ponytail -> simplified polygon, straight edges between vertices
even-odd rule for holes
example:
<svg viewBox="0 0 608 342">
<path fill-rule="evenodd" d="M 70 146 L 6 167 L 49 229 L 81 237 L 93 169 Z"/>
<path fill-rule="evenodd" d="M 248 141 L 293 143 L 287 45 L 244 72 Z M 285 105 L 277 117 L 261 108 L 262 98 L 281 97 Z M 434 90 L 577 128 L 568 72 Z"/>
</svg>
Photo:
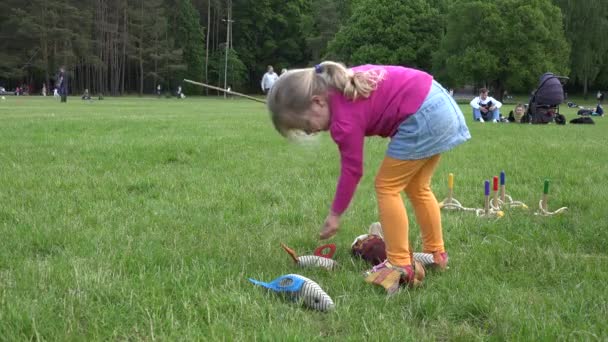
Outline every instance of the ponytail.
<svg viewBox="0 0 608 342">
<path fill-rule="evenodd" d="M 347 98 L 353 100 L 361 97 L 366 98 L 370 96 L 371 92 L 375 90 L 379 82 L 383 79 L 384 72 L 376 70 L 370 70 L 362 72 L 353 72 L 349 70 L 342 64 L 330 61 L 326 61 L 314 67 L 315 72 L 325 80 L 328 85 L 340 91 Z"/>
</svg>

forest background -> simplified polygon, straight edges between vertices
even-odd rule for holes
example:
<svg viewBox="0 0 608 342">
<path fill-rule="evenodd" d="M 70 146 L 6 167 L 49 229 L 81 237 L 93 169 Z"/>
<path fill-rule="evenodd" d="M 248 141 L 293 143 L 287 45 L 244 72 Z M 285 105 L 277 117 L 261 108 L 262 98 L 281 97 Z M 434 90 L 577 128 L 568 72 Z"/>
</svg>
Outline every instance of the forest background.
<svg viewBox="0 0 608 342">
<path fill-rule="evenodd" d="M 69 92 L 76 95 L 88 88 L 92 94 L 120 95 L 153 93 L 159 83 L 164 91 L 171 91 L 181 84 L 187 94 L 210 94 L 205 90 L 191 87 L 181 83 L 186 78 L 250 93 L 261 93 L 259 82 L 268 64 L 278 70 L 312 65 L 324 59 L 332 59 L 351 65 L 364 63 L 395 64 L 418 68 L 430 72 L 448 88 L 489 86 L 495 97 L 502 98 L 504 92 L 527 94 L 536 86 L 540 75 L 548 71 L 569 77 L 567 91 L 585 96 L 608 87 L 608 2 L 600 0 L 407 0 L 83 0 L 3 0 L 0 4 L 0 85 L 8 89 L 26 85 L 32 93 L 40 93 L 43 84 L 53 87 L 59 67 L 66 66 L 70 81 Z"/>
</svg>

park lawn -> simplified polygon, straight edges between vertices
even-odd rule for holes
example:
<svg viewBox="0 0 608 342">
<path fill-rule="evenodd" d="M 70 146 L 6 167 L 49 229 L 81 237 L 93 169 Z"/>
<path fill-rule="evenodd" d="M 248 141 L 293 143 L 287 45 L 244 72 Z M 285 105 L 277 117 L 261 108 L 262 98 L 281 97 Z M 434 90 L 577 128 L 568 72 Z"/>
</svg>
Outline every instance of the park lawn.
<svg viewBox="0 0 608 342">
<path fill-rule="evenodd" d="M 469 213 L 442 212 L 445 242 L 450 255 L 450 270 L 428 273 L 423 289 L 405 290 L 388 299 L 380 289 L 364 283 L 361 274 L 368 266 L 350 256 L 350 243 L 378 218 L 373 183 L 375 171 L 383 157 L 387 141 L 373 137 L 366 142 L 364 176 L 336 239 L 339 270 L 297 269 L 280 246 L 281 241 L 305 255 L 319 245 L 316 237 L 332 199 L 339 170 L 339 155 L 328 134 L 305 145 L 289 143 L 274 132 L 264 105 L 244 100 L 202 99 L 111 98 L 89 102 L 70 97 L 66 105 L 48 97 L 8 97 L 0 106 L 0 340 L 326 340 L 520 340 L 602 340 L 608 337 L 608 221 L 606 217 L 608 167 L 608 118 L 595 118 L 596 125 L 537 126 L 510 124 L 472 123 L 469 107 L 462 105 L 473 137 L 471 141 L 445 154 L 432 182 L 439 201 L 447 195 L 447 173 L 455 174 L 455 196 L 465 207 L 483 206 L 483 181 L 505 170 L 509 195 L 530 205 L 530 210 L 512 209 L 500 220 L 480 219 Z M 327 314 L 311 311 L 252 285 L 247 278 L 269 281 L 288 273 L 298 273 L 317 281 L 336 302 L 336 311 Z M 568 206 L 568 212 L 556 217 L 535 217 L 545 178 L 551 179 L 549 210 Z M 420 250 L 420 236 L 415 218 L 410 214 L 412 245 Z M 575 118 L 575 110 L 562 107 L 569 119 Z"/>
</svg>

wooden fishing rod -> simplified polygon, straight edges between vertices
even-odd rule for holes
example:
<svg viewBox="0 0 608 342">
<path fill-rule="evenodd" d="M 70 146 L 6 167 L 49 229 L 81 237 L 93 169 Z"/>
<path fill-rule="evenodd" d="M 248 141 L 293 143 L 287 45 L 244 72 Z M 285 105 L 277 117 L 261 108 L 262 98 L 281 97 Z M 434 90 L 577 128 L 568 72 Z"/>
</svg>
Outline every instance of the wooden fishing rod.
<svg viewBox="0 0 608 342">
<path fill-rule="evenodd" d="M 229 89 L 225 89 L 218 87 L 217 87 L 203 83 L 194 81 L 188 79 L 184 79 L 185 82 L 197 85 L 215 90 L 221 91 L 231 95 L 235 95 L 241 97 L 254 101 L 266 104 L 266 100 L 265 100 L 247 95 L 241 93 L 235 92 Z"/>
</svg>

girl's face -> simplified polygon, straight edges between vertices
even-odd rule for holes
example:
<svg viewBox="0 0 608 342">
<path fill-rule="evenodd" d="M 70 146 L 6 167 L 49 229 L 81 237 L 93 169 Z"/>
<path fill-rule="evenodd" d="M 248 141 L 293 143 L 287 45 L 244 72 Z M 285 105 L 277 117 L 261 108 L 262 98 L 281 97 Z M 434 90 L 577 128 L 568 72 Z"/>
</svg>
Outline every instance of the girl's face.
<svg viewBox="0 0 608 342">
<path fill-rule="evenodd" d="M 299 113 L 287 113 L 286 117 L 285 128 L 291 130 L 289 129 L 303 130 L 307 135 L 329 130 L 330 116 L 329 104 L 325 97 L 314 95 L 311 99 L 311 104 L 309 108 Z"/>
<path fill-rule="evenodd" d="M 323 131 L 327 131 L 329 129 L 330 119 L 330 115 L 329 104 L 326 98 L 315 94 L 312 98 L 312 104 L 308 110 L 303 113 L 307 124 L 303 129 L 307 134 L 311 134 L 316 133 Z"/>
<path fill-rule="evenodd" d="M 522 107 L 517 107 L 515 110 L 516 113 L 521 115 L 524 114 L 524 108 Z"/>
</svg>

